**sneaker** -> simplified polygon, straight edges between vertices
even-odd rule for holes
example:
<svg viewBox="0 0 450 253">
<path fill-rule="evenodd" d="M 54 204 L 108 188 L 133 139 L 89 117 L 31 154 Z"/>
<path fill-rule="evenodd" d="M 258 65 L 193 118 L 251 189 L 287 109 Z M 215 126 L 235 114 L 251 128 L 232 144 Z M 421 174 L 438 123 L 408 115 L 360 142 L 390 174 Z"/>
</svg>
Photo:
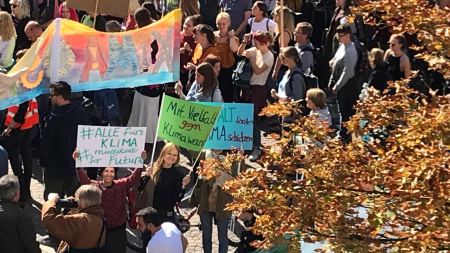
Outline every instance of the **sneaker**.
<svg viewBox="0 0 450 253">
<path fill-rule="evenodd" d="M 54 248 L 58 247 L 58 246 L 60 242 L 56 239 L 48 235 L 43 236 L 37 235 L 36 237 L 36 241 L 40 244 Z"/>
<path fill-rule="evenodd" d="M 262 151 L 259 149 L 253 149 L 253 151 L 249 158 L 249 159 L 251 162 L 255 162 L 260 159 L 262 155 Z"/>
</svg>

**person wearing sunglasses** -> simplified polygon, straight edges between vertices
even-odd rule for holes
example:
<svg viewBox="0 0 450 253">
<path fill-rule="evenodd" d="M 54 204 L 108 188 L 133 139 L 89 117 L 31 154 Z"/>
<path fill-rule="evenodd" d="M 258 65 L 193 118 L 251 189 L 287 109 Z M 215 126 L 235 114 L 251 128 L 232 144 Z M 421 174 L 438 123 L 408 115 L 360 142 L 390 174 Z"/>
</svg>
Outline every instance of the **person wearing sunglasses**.
<svg viewBox="0 0 450 253">
<path fill-rule="evenodd" d="M 27 37 L 25 33 L 25 28 L 28 22 L 31 20 L 30 15 L 30 6 L 27 0 L 11 0 L 9 3 L 11 7 L 11 11 L 12 17 L 16 31 L 17 36 L 16 43 L 14 51 L 14 56 L 19 50 L 27 49 L 31 47 L 31 41 Z"/>
</svg>

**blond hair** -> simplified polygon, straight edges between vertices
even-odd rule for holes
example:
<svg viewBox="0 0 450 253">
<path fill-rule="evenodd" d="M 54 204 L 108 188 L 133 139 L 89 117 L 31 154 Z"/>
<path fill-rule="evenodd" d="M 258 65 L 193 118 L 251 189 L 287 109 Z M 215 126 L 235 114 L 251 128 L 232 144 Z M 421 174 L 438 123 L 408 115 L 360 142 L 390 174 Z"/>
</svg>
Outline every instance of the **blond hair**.
<svg viewBox="0 0 450 253">
<path fill-rule="evenodd" d="M 25 18 L 30 17 L 30 6 L 27 0 L 16 0 L 18 4 L 19 11 L 17 16 L 15 17 L 18 18 L 20 20 Z"/>
<path fill-rule="evenodd" d="M 231 19 L 230 15 L 226 12 L 221 12 L 217 15 L 216 20 L 216 24 L 220 19 L 225 18 L 230 26 L 231 23 Z"/>
<path fill-rule="evenodd" d="M 160 174 L 164 161 L 164 157 L 173 149 L 177 150 L 178 154 L 175 164 L 178 164 L 180 159 L 180 151 L 179 147 L 176 144 L 169 142 L 167 143 L 166 143 L 161 152 L 158 158 L 155 162 L 152 167 L 152 178 L 155 183 L 157 183 L 159 179 Z"/>
<path fill-rule="evenodd" d="M 272 15 L 276 15 L 281 18 L 281 12 L 283 12 L 283 26 L 285 27 L 281 27 L 281 22 L 277 22 L 278 32 L 280 33 L 284 31 L 288 31 L 287 32 L 292 35 L 293 34 L 295 29 L 295 25 L 294 18 L 289 8 L 285 6 L 278 6 L 272 11 Z"/>
<path fill-rule="evenodd" d="M 0 31 L 0 40 L 4 41 L 8 41 L 11 39 L 16 37 L 16 32 L 14 24 L 10 15 L 10 14 L 4 11 L 0 11 L 0 21 L 2 29 Z"/>
</svg>

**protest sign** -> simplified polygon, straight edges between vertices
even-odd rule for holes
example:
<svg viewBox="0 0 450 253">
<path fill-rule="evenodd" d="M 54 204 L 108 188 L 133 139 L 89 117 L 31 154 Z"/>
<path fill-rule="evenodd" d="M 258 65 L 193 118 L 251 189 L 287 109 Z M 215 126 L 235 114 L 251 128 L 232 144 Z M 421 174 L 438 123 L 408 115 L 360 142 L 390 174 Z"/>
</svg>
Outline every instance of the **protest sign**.
<svg viewBox="0 0 450 253">
<path fill-rule="evenodd" d="M 67 6 L 74 9 L 81 10 L 94 13 L 111 15 L 113 16 L 126 18 L 128 14 L 128 10 L 130 2 L 130 0 L 75 0 L 67 0 Z M 97 8 L 96 10 L 96 4 Z M 98 6 L 97 2 L 98 1 Z"/>
<path fill-rule="evenodd" d="M 145 127 L 110 127 L 96 126 L 78 125 L 77 148 L 79 155 L 76 161 L 76 167 L 142 167 L 143 163 L 141 155 L 144 150 L 146 129 Z"/>
<path fill-rule="evenodd" d="M 205 148 L 216 149 L 223 149 L 242 148 L 245 150 L 253 150 L 253 104 L 245 103 L 201 103 L 208 105 L 223 105 L 223 106 L 216 123 L 211 132 L 205 145 Z"/>
<path fill-rule="evenodd" d="M 49 86 L 51 82 L 64 81 L 70 84 L 73 92 L 104 89 L 109 88 L 122 88 L 165 83 L 179 80 L 180 57 L 179 53 L 181 18 L 181 10 L 175 10 L 165 16 L 160 20 L 146 27 L 131 31 L 116 33 L 106 33 L 97 31 L 79 23 L 66 19 L 55 19 L 45 31 L 7 75 L 9 78 L 2 78 L 0 85 L 0 110 L 21 103 L 45 93 L 49 93 Z"/>
<path fill-rule="evenodd" d="M 157 136 L 193 151 L 201 151 L 218 117 L 222 106 L 216 106 L 206 105 L 198 103 L 185 101 L 168 96 L 164 96 L 158 124 Z"/>
</svg>

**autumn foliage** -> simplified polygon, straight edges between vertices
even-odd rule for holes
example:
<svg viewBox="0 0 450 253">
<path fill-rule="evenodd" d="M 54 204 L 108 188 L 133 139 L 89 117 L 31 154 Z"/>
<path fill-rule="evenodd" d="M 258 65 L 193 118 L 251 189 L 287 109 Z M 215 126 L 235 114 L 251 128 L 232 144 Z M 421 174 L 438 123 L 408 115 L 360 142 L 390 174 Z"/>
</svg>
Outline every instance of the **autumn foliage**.
<svg viewBox="0 0 450 253">
<path fill-rule="evenodd" d="M 240 173 L 236 178 L 225 183 L 226 191 L 232 194 L 234 200 L 227 208 L 237 212 L 252 210 L 257 217 L 253 231 L 264 236 L 265 240 L 256 244 L 260 247 L 268 248 L 276 245 L 287 244 L 291 252 L 297 252 L 303 242 L 323 242 L 323 251 L 342 252 L 437 252 L 441 250 L 450 250 L 450 96 L 438 96 L 432 90 L 427 96 L 408 88 L 408 80 L 388 84 L 390 92 L 382 93 L 370 89 L 368 99 L 356 105 L 356 115 L 351 118 L 347 125 L 353 136 L 352 141 L 346 145 L 331 136 L 328 128 L 312 117 L 297 117 L 292 124 L 286 125 L 290 129 L 281 134 L 272 145 L 265 148 L 260 168 L 250 168 Z M 362 1 L 356 12 L 365 12 L 375 9 L 385 11 L 384 18 L 389 22 L 395 22 L 395 29 L 417 33 L 428 53 L 422 56 L 429 61 L 431 67 L 438 69 L 449 78 L 450 72 L 450 51 L 449 10 L 436 10 L 426 6 L 425 1 L 413 0 L 380 0 L 376 1 Z M 291 102 L 282 102 L 265 108 L 261 114 L 285 116 L 295 114 L 299 105 Z M 231 162 L 217 166 L 202 165 L 201 173 L 212 175 L 215 167 L 226 171 Z"/>
</svg>

